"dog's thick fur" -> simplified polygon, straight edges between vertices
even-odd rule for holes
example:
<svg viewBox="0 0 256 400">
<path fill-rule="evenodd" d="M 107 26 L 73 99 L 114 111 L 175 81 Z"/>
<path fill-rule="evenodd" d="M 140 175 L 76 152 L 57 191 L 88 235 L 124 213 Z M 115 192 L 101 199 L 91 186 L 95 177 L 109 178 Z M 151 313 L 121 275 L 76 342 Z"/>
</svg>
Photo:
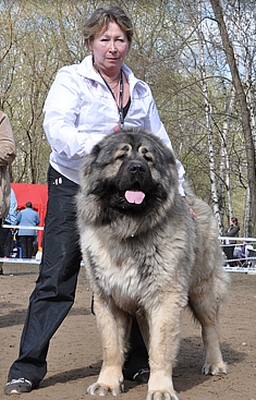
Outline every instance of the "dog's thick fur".
<svg viewBox="0 0 256 400">
<path fill-rule="evenodd" d="M 95 296 L 95 311 L 103 348 L 103 365 L 97 382 L 88 388 L 88 393 L 104 396 L 109 390 L 115 396 L 121 392 L 123 379 L 122 368 L 128 340 L 132 316 L 136 316 L 149 352 L 150 375 L 147 400 L 179 399 L 172 384 L 172 368 L 177 354 L 179 342 L 181 310 L 188 304 L 195 317 L 201 324 L 206 356 L 203 373 L 210 374 L 226 373 L 226 365 L 222 359 L 219 344 L 219 324 L 218 319 L 219 307 L 226 294 L 226 278 L 222 266 L 222 254 L 219 246 L 216 222 L 208 205 L 190 193 L 186 193 L 186 202 L 178 193 L 178 177 L 175 159 L 171 151 L 155 136 L 142 130 L 118 132 L 111 134 L 93 148 L 92 152 L 85 160 L 81 170 L 81 184 L 77 199 L 78 221 L 83 256 L 90 283 Z M 196 218 L 190 213 L 189 206 L 194 210 Z"/>
</svg>

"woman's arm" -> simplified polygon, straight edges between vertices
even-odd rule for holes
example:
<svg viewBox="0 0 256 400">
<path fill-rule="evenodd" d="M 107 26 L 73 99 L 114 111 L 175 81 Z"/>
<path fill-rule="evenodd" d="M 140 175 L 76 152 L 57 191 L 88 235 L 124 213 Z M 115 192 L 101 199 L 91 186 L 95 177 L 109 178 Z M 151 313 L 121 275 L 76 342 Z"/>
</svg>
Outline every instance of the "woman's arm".
<svg viewBox="0 0 256 400">
<path fill-rule="evenodd" d="M 106 135 L 95 135 L 94 132 L 86 132 L 81 130 L 80 120 L 81 116 L 81 108 L 86 99 L 84 98 L 86 94 L 81 88 L 83 84 L 79 79 L 83 80 L 76 72 L 73 66 L 68 67 L 63 67 L 58 73 L 51 87 L 46 100 L 44 108 L 44 127 L 48 141 L 52 149 L 57 153 L 70 160 L 79 160 L 91 151 L 92 147 Z M 95 110 L 95 125 L 97 121 L 97 110 Z"/>
<path fill-rule="evenodd" d="M 238 226 L 234 226 L 228 231 L 230 232 L 225 233 L 225 236 L 233 237 L 237 236 L 238 231 L 239 233 L 240 227 Z"/>
</svg>

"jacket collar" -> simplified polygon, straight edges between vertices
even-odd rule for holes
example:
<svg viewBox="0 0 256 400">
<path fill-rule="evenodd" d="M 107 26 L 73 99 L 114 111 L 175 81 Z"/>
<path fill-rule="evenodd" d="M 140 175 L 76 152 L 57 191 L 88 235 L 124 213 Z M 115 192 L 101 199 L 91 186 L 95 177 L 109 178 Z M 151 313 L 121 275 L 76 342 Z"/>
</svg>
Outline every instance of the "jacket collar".
<svg viewBox="0 0 256 400">
<path fill-rule="evenodd" d="M 78 63 L 77 69 L 77 73 L 86 78 L 102 83 L 101 79 L 99 75 L 95 70 L 92 63 L 92 55 L 88 55 L 90 56 L 85 57 L 79 65 Z M 144 89 L 145 90 L 146 90 L 146 86 L 144 82 L 141 80 L 136 78 L 133 73 L 131 69 L 124 63 L 123 62 L 122 68 L 129 82 L 130 86 L 130 91 L 132 91 L 136 84 L 138 90 L 140 91 Z"/>
</svg>

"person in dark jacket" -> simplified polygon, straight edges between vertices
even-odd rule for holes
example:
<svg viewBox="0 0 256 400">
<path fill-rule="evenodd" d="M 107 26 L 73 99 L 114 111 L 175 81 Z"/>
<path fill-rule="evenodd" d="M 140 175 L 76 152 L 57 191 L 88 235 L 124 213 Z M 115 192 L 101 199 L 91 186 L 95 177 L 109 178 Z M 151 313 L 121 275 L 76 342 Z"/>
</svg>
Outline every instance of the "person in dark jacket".
<svg viewBox="0 0 256 400">
<path fill-rule="evenodd" d="M 234 245 L 236 244 L 236 240 L 233 239 L 234 237 L 238 237 L 239 235 L 240 225 L 239 227 L 238 219 L 234 217 L 233 216 L 230 220 L 230 224 L 228 228 L 225 230 L 224 235 L 225 236 L 232 238 L 232 239 L 226 239 L 225 241 L 225 245 L 223 249 L 225 254 L 227 258 L 227 260 L 229 260 L 233 259 Z M 233 264 L 232 262 L 228 263 L 232 266 Z"/>
</svg>

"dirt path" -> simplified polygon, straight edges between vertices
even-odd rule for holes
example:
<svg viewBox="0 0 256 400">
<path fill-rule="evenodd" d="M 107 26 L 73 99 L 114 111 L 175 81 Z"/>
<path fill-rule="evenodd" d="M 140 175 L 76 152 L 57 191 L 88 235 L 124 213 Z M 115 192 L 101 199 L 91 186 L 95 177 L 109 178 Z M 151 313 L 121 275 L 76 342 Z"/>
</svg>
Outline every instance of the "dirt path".
<svg viewBox="0 0 256 400">
<path fill-rule="evenodd" d="M 229 371 L 228 375 L 217 377 L 204 376 L 200 373 L 204 358 L 203 350 L 199 327 L 195 325 L 189 313 L 184 311 L 181 345 L 177 365 L 174 370 L 174 385 L 181 400 L 256 400 L 256 275 L 233 274 L 230 293 L 230 301 L 221 308 L 221 345 L 224 358 L 229 363 Z M 94 400 L 98 397 L 85 395 L 87 386 L 95 381 L 100 368 L 101 354 L 99 339 L 94 316 L 90 314 L 90 294 L 83 270 L 80 275 L 75 305 L 66 319 L 51 341 L 48 360 L 48 374 L 41 384 L 40 389 L 27 394 L 11 397 L 20 399 L 37 400 Z M 25 316 L 29 296 L 34 286 L 37 275 L 38 266 L 5 264 L 4 269 L 5 275 L 0 277 L 1 312 L 0 317 L 1 338 L 0 347 L 0 399 L 8 399 L 3 393 L 9 366 L 16 357 L 18 352 L 19 340 Z M 131 382 L 125 381 L 125 393 L 117 397 L 121 400 L 146 400 L 147 385 L 136 385 Z"/>
</svg>

